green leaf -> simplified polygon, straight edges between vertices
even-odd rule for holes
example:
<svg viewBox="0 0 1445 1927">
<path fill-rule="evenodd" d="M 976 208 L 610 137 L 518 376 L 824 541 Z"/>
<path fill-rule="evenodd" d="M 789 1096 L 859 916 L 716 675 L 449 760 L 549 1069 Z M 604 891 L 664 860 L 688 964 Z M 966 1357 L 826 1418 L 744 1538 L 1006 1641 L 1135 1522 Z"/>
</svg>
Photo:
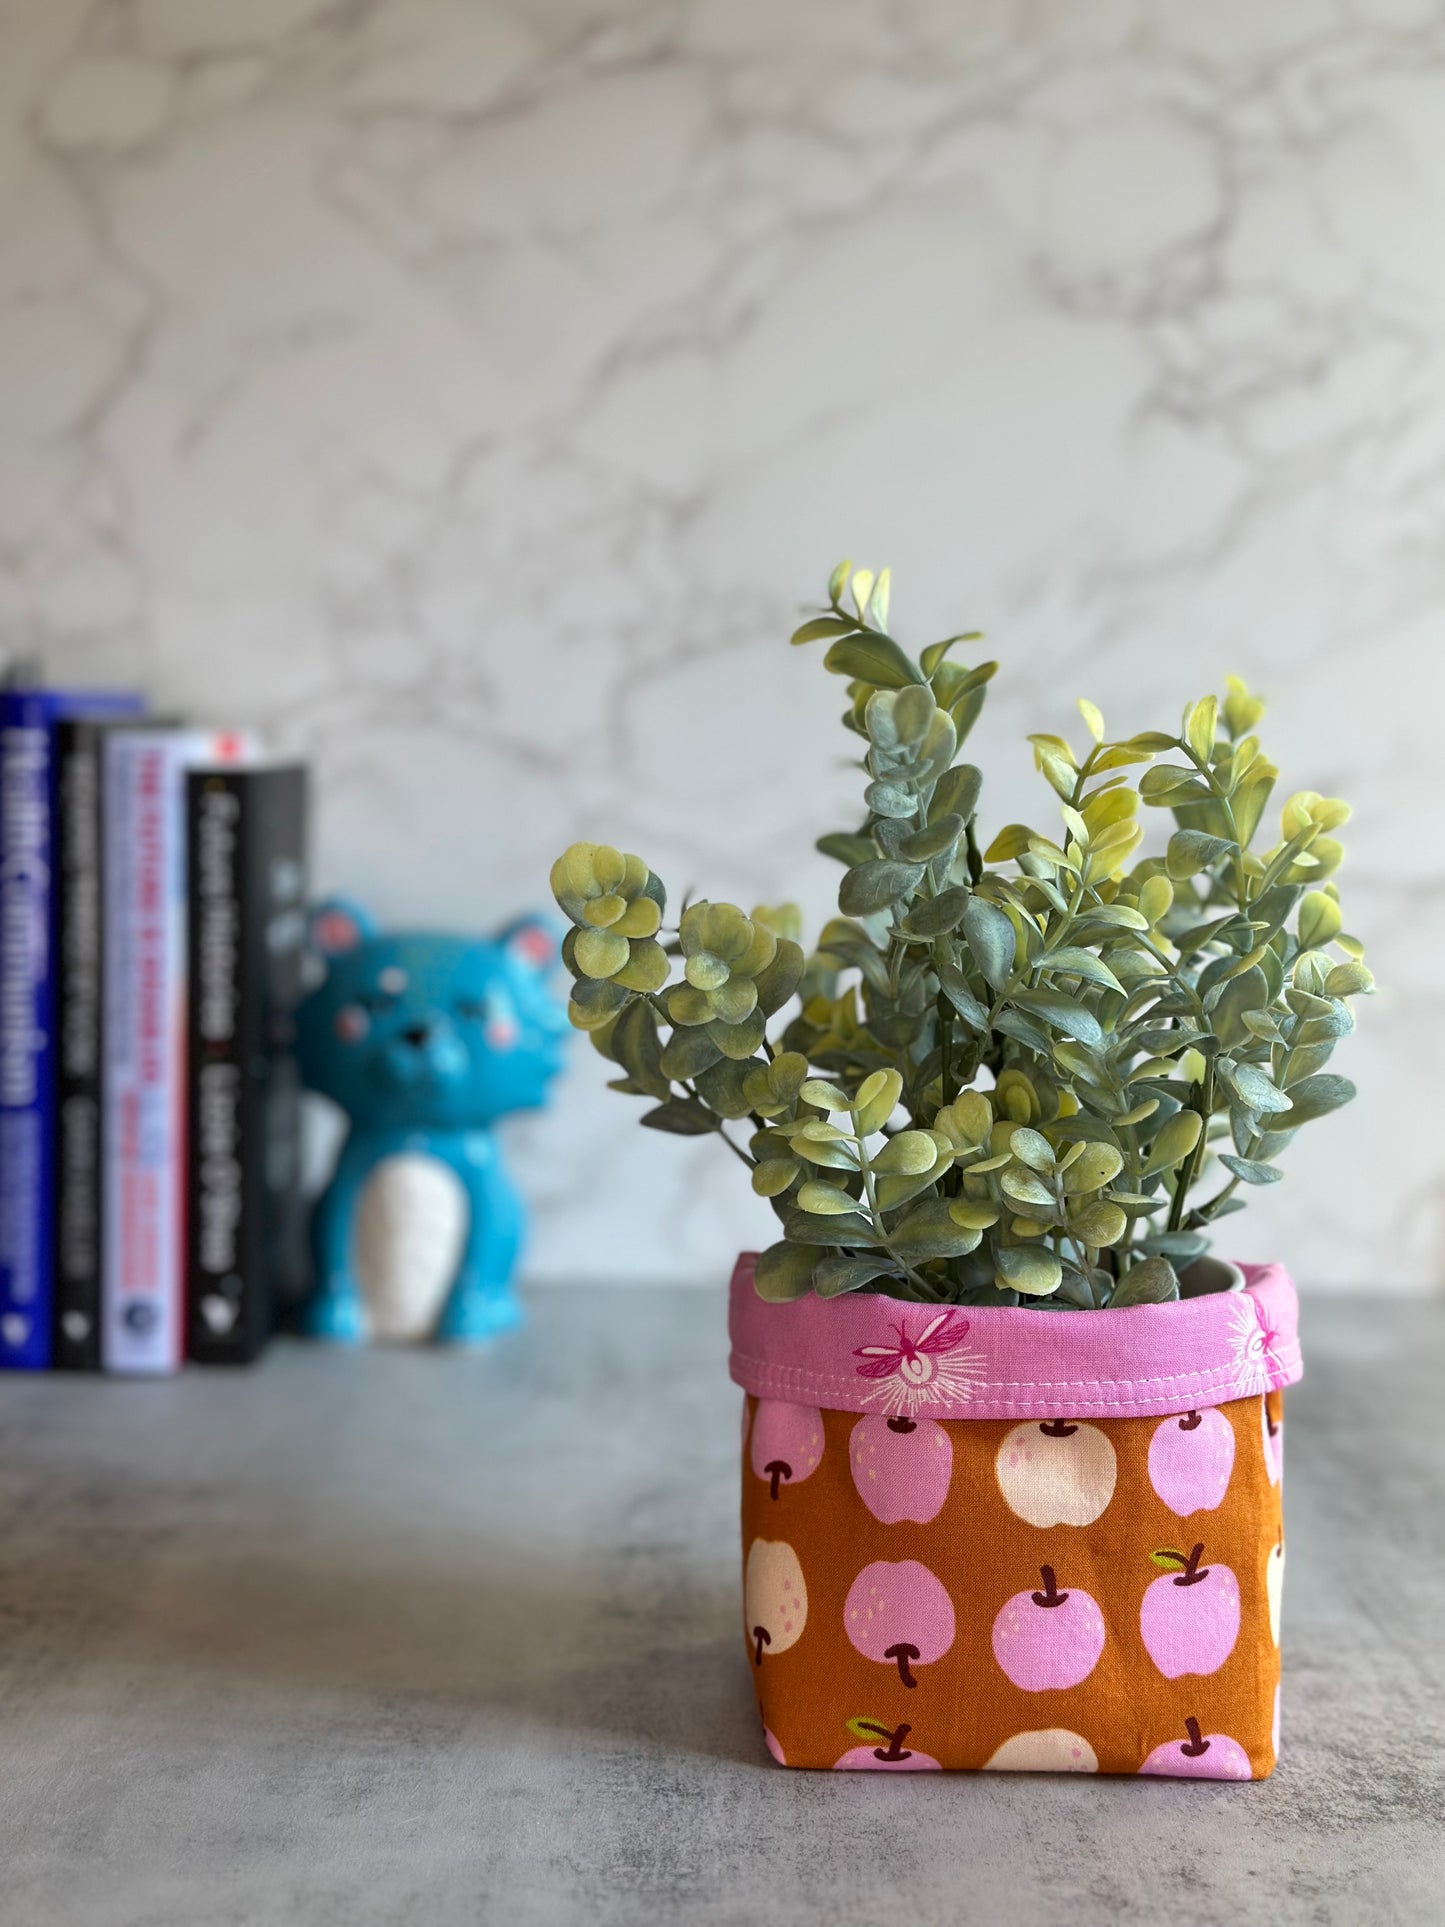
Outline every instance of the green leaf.
<svg viewBox="0 0 1445 1927">
<path fill-rule="evenodd" d="M 841 1088 L 827 1080 L 816 1078 L 809 1078 L 803 1082 L 798 1093 L 802 1102 L 831 1113 L 852 1111 L 852 1101 Z"/>
<path fill-rule="evenodd" d="M 768 1158 L 757 1163 L 752 1173 L 751 1186 L 756 1195 L 771 1199 L 784 1193 L 801 1171 L 803 1165 L 795 1158 Z"/>
<path fill-rule="evenodd" d="M 1105 733 L 1105 723 L 1103 715 L 1096 705 L 1086 698 L 1076 699 L 1079 712 L 1096 743 L 1102 743 Z"/>
<path fill-rule="evenodd" d="M 949 1214 L 947 1203 L 940 1199 L 931 1199 L 918 1205 L 898 1224 L 889 1229 L 889 1243 L 907 1263 L 919 1263 L 967 1255 L 977 1248 L 983 1233 L 958 1225 Z"/>
<path fill-rule="evenodd" d="M 749 1016 L 734 1024 L 716 1018 L 706 1026 L 707 1033 L 725 1056 L 737 1059 L 751 1058 L 759 1049 L 765 1038 L 765 1019 L 761 1010 L 755 1009 Z"/>
<path fill-rule="evenodd" d="M 665 1076 L 680 1082 L 690 1081 L 718 1060 L 723 1055 L 705 1029 L 684 1027 L 675 1030 L 660 1054 L 660 1066 Z"/>
<path fill-rule="evenodd" d="M 1012 999 L 1015 1003 L 1043 1017 L 1053 1026 L 1086 1046 L 1097 1048 L 1103 1044 L 1103 1031 L 1098 1019 L 1084 1005 L 1056 991 L 1038 988 L 1017 991 Z"/>
<path fill-rule="evenodd" d="M 897 1268 L 887 1258 L 841 1255 L 822 1259 L 817 1263 L 814 1275 L 814 1289 L 820 1298 L 832 1298 L 863 1287 L 882 1277 L 897 1279 L 900 1275 Z"/>
<path fill-rule="evenodd" d="M 1063 1183 L 1065 1194 L 1071 1197 L 1089 1194 L 1100 1190 L 1114 1179 L 1123 1168 L 1124 1160 L 1118 1149 L 1111 1144 L 1092 1140 L 1085 1144 L 1084 1150 L 1063 1172 Z"/>
<path fill-rule="evenodd" d="M 783 1220 L 786 1236 L 794 1242 L 834 1247 L 875 1246 L 878 1240 L 870 1221 L 858 1211 L 846 1216 L 828 1214 L 812 1215 L 802 1209 L 792 1209 Z"/>
<path fill-rule="evenodd" d="M 965 907 L 963 918 L 965 937 L 972 955 L 986 981 L 997 991 L 1007 983 L 1013 972 L 1016 940 L 1014 926 L 1006 914 L 988 899 L 974 894 Z"/>
<path fill-rule="evenodd" d="M 1132 1266 L 1115 1288 L 1109 1300 L 1109 1307 L 1118 1309 L 1171 1302 L 1179 1298 L 1178 1279 L 1166 1256 L 1156 1255 L 1147 1258 Z"/>
<path fill-rule="evenodd" d="M 1216 697 L 1210 695 L 1193 704 L 1185 715 L 1184 734 L 1196 756 L 1202 762 L 1208 762 L 1216 740 L 1218 706 Z"/>
<path fill-rule="evenodd" d="M 1229 840 L 1197 830 L 1179 830 L 1170 838 L 1166 858 L 1167 874 L 1175 881 L 1187 880 L 1205 870 L 1235 847 Z"/>
<path fill-rule="evenodd" d="M 931 818 L 955 813 L 965 823 L 976 811 L 982 784 L 981 772 L 971 764 L 960 764 L 944 773 L 938 780 L 929 813 Z"/>
<path fill-rule="evenodd" d="M 1009 1139 L 1009 1148 L 1014 1158 L 1034 1172 L 1049 1173 L 1053 1171 L 1055 1163 L 1053 1148 L 1042 1134 L 1026 1126 L 1020 1126 L 1014 1129 Z"/>
<path fill-rule="evenodd" d="M 982 640 L 982 631 L 973 631 L 958 634 L 926 647 L 921 656 L 921 661 L 925 674 L 932 678 L 952 647 L 960 643 Z"/>
<path fill-rule="evenodd" d="M 1144 1175 L 1152 1175 L 1180 1165 L 1196 1149 L 1203 1127 L 1203 1119 L 1197 1111 L 1186 1109 L 1177 1112 L 1166 1120 L 1155 1135 L 1143 1168 Z"/>
<path fill-rule="evenodd" d="M 896 1108 L 902 1092 L 902 1077 L 894 1068 L 875 1070 L 860 1085 L 855 1103 L 857 1135 L 865 1138 L 871 1136 L 884 1127 Z"/>
<path fill-rule="evenodd" d="M 1356 1095 L 1356 1087 L 1349 1079 L 1334 1074 L 1320 1073 L 1305 1078 L 1291 1087 L 1289 1109 L 1279 1116 L 1275 1128 L 1287 1131 L 1325 1115 L 1350 1102 Z"/>
<path fill-rule="evenodd" d="M 801 946 L 789 939 L 780 937 L 773 959 L 755 979 L 759 1011 L 770 1017 L 794 995 L 802 976 L 806 961 Z"/>
<path fill-rule="evenodd" d="M 1006 1196 L 1015 1203 L 1046 1207 L 1052 1211 L 1054 1204 L 1053 1193 L 1040 1177 L 1026 1167 L 1022 1169 L 1008 1168 L 1000 1180 L 1001 1187 Z"/>
<path fill-rule="evenodd" d="M 1006 1008 L 999 1013 L 994 1027 L 1005 1035 L 1012 1037 L 1040 1055 L 1049 1056 L 1051 1040 L 1048 1032 L 1043 1025 L 1019 1009 Z"/>
<path fill-rule="evenodd" d="M 1090 905 L 1086 913 L 1089 922 L 1121 927 L 1138 931 L 1147 931 L 1150 927 L 1147 919 L 1133 905 L 1115 904 Z"/>
<path fill-rule="evenodd" d="M 701 1104 L 691 1099 L 671 1099 L 641 1116 L 640 1121 L 645 1127 L 677 1135 L 694 1136 L 708 1134 L 718 1129 L 717 1118 Z"/>
<path fill-rule="evenodd" d="M 1069 1228 L 1073 1235 L 1086 1245 L 1097 1249 L 1114 1245 L 1124 1238 L 1129 1226 L 1127 1214 L 1117 1205 L 1106 1199 L 1093 1199 L 1069 1219 Z"/>
<path fill-rule="evenodd" d="M 829 615 L 811 619 L 793 631 L 790 640 L 793 645 L 804 645 L 816 640 L 833 639 L 860 633 L 859 623 L 845 616 Z"/>
<path fill-rule="evenodd" d="M 1149 1554 L 1150 1562 L 1167 1571 L 1175 1572 L 1187 1570 L 1189 1562 L 1187 1555 L 1177 1550 L 1164 1548 L 1153 1551 Z"/>
<path fill-rule="evenodd" d="M 847 871 L 841 882 L 838 895 L 839 908 L 847 916 L 860 916 L 872 914 L 887 908 L 895 901 L 911 893 L 923 876 L 924 865 L 899 862 L 887 859 L 873 859 Z"/>
<path fill-rule="evenodd" d="M 1262 1069 L 1246 1062 L 1228 1062 L 1221 1060 L 1219 1066 L 1221 1075 L 1247 1109 L 1258 1114 L 1273 1115 L 1290 1110 L 1292 1100 L 1279 1091 Z"/>
<path fill-rule="evenodd" d="M 952 886 L 933 898 L 916 901 L 899 927 L 899 935 L 909 939 L 928 940 L 952 931 L 962 920 L 972 892 L 961 886 Z"/>
<path fill-rule="evenodd" d="M 899 1133 L 888 1141 L 872 1161 L 872 1169 L 881 1175 L 913 1176 L 932 1171 L 939 1158 L 938 1148 L 929 1134 L 921 1130 L 910 1130 Z"/>
<path fill-rule="evenodd" d="M 1284 1175 L 1276 1166 L 1258 1160 L 1222 1153 L 1218 1156 L 1220 1163 L 1243 1182 L 1250 1185 L 1263 1186 L 1278 1182 Z"/>
<path fill-rule="evenodd" d="M 748 1076 L 759 1067 L 749 1060 L 737 1061 L 725 1057 L 699 1074 L 696 1081 L 697 1092 L 709 1108 L 725 1119 L 736 1120 L 747 1116 L 752 1108 L 744 1088 Z"/>
<path fill-rule="evenodd" d="M 811 1288 L 816 1258 L 810 1249 L 782 1241 L 768 1247 L 756 1260 L 755 1289 L 759 1298 L 771 1303 L 785 1303 L 804 1297 Z"/>
<path fill-rule="evenodd" d="M 963 819 L 955 814 L 947 813 L 931 820 L 926 826 L 902 838 L 898 845 L 897 855 L 911 862 L 928 863 L 952 850 L 963 830 Z"/>
<path fill-rule="evenodd" d="M 647 1000 L 640 997 L 633 1000 L 621 1013 L 611 1034 L 612 1055 L 641 1089 L 656 1099 L 665 1101 L 671 1096 L 670 1081 L 662 1066 L 662 1049 L 658 1035 L 656 1014 Z"/>
<path fill-rule="evenodd" d="M 1333 967 L 1326 976 L 1324 987 L 1326 994 L 1333 998 L 1342 998 L 1353 994 L 1373 992 L 1375 987 L 1373 976 L 1363 963 L 1352 960 Z"/>
<path fill-rule="evenodd" d="M 922 675 L 900 647 L 889 637 L 874 633 L 860 633 L 835 641 L 824 656 L 825 667 L 833 673 L 884 688 L 900 688 L 923 681 Z"/>
<path fill-rule="evenodd" d="M 948 1002 L 974 1032 L 981 1035 L 988 1029 L 988 1011 L 971 990 L 961 972 L 953 965 L 943 962 L 935 962 L 935 971 L 942 991 Z"/>
<path fill-rule="evenodd" d="M 1039 967 L 1052 971 L 1075 975 L 1113 991 L 1123 992 L 1124 988 L 1112 970 L 1098 957 L 1091 952 L 1078 947 L 1067 946 L 1047 953 L 1039 959 Z"/>
<path fill-rule="evenodd" d="M 802 1210 L 816 1216 L 839 1216 L 856 1212 L 858 1201 L 838 1187 L 819 1180 L 810 1180 L 801 1187 L 797 1195 L 798 1204 Z"/>
<path fill-rule="evenodd" d="M 1047 1296 L 1056 1290 L 1062 1278 L 1062 1264 L 1052 1251 L 1033 1245 L 1022 1245 L 1014 1247 L 1002 1247 L 995 1250 L 996 1282 L 1031 1297 Z"/>
</svg>

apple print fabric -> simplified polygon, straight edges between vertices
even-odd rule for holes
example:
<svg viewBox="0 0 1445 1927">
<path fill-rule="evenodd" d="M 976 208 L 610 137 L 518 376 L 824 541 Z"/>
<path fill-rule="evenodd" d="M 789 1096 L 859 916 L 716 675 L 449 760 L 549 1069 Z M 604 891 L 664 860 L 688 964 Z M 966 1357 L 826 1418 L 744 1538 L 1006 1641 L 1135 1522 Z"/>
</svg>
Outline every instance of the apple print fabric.
<svg viewBox="0 0 1445 1927">
<path fill-rule="evenodd" d="M 1240 1779 L 1265 1777 L 1277 1758 L 1282 1532 L 1283 1386 L 1300 1376 L 1292 1289 L 1278 1268 L 1255 1269 L 1245 1293 L 1088 1318 L 987 1308 L 931 1308 L 874 1297 L 849 1304 L 852 1379 L 791 1322 L 758 1317 L 798 1308 L 761 1306 L 744 1263 L 734 1283 L 733 1374 L 746 1389 L 743 1441 L 744 1636 L 769 1750 L 781 1764 L 844 1770 L 919 1771 L 956 1768 Z M 1070 1331 L 1112 1323 L 1113 1375 L 1099 1379 L 1067 1355 Z M 1020 1318 L 1045 1326 L 1049 1347 L 1030 1368 Z"/>
</svg>

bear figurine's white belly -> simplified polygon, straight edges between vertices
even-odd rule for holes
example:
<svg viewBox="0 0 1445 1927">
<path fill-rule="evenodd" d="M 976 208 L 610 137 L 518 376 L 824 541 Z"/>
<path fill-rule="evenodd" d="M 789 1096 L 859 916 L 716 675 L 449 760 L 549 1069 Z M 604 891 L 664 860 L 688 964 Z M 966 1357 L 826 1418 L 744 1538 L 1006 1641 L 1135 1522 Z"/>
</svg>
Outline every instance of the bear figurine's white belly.
<svg viewBox="0 0 1445 1927">
<path fill-rule="evenodd" d="M 355 1228 L 355 1263 L 372 1339 L 413 1343 L 430 1338 L 458 1269 L 469 1228 L 469 1200 L 462 1182 L 448 1164 L 426 1154 L 403 1152 L 380 1159 L 367 1178 L 358 1204 Z"/>
</svg>

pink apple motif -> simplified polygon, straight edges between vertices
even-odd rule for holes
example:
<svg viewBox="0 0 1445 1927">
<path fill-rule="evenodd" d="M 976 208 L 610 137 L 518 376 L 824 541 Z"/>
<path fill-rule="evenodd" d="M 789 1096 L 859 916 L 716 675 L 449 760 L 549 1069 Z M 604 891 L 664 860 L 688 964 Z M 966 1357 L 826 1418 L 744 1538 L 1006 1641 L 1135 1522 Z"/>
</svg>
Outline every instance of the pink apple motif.
<svg viewBox="0 0 1445 1927">
<path fill-rule="evenodd" d="M 1216 1734 L 1203 1737 L 1197 1718 L 1185 1719 L 1187 1741 L 1166 1743 L 1152 1751 L 1138 1770 L 1141 1775 L 1247 1780 L 1252 1777 L 1251 1763 L 1243 1748 L 1232 1737 Z"/>
<path fill-rule="evenodd" d="M 777 1500 L 781 1483 L 797 1484 L 811 1475 L 822 1460 L 824 1436 L 822 1415 L 816 1408 L 765 1398 L 759 1399 L 752 1432 L 751 1463 L 754 1474 L 769 1481 L 772 1499 Z"/>
<path fill-rule="evenodd" d="M 913 1730 L 907 1722 L 891 1729 L 881 1722 L 856 1718 L 847 1722 L 849 1731 L 865 1742 L 844 1754 L 835 1764 L 834 1771 L 859 1770 L 904 1771 L 941 1770 L 939 1762 L 930 1756 L 905 1747 L 904 1742 Z"/>
<path fill-rule="evenodd" d="M 1282 1476 L 1283 1433 L 1282 1420 L 1277 1421 L 1270 1416 L 1268 1397 L 1261 1397 L 1261 1406 L 1264 1462 L 1270 1485 L 1278 1484 Z"/>
<path fill-rule="evenodd" d="M 1092 1672 L 1106 1644 L 1103 1616 L 1094 1598 L 1080 1590 L 1059 1590 L 1053 1566 L 1041 1566 L 1042 1590 L 1023 1591 L 1010 1598 L 999 1611 L 992 1629 L 992 1650 L 1002 1670 L 1013 1684 L 1028 1692 L 1061 1689 L 1077 1685 Z"/>
<path fill-rule="evenodd" d="M 953 1470 L 953 1447 L 947 1431 L 935 1421 L 873 1415 L 860 1419 L 850 1435 L 850 1464 L 855 1487 L 872 1515 L 885 1525 L 907 1520 L 925 1524 L 938 1517 L 947 1497 Z"/>
<path fill-rule="evenodd" d="M 1162 1548 L 1149 1556 L 1167 1571 L 1146 1590 L 1141 1607 L 1141 1633 L 1146 1649 L 1163 1675 L 1171 1680 L 1187 1674 L 1208 1675 L 1220 1669 L 1236 1644 L 1240 1625 L 1240 1594 L 1235 1574 L 1224 1565 L 1202 1566 L 1204 1547 L 1201 1541 L 1188 1555 Z"/>
<path fill-rule="evenodd" d="M 769 1752 L 778 1764 L 786 1766 L 787 1763 L 781 1746 L 775 1735 L 764 1725 L 764 1732 L 765 1743 Z"/>
<path fill-rule="evenodd" d="M 902 1684 L 911 1689 L 918 1685 L 910 1666 L 931 1664 L 950 1650 L 955 1638 L 955 1615 L 951 1598 L 941 1582 L 922 1564 L 907 1559 L 896 1563 L 875 1562 L 862 1570 L 849 1590 L 844 1609 L 845 1630 L 852 1644 L 865 1657 L 884 1663 L 896 1663 Z"/>
<path fill-rule="evenodd" d="M 1228 1419 L 1217 1408 L 1168 1417 L 1153 1431 L 1147 1461 L 1151 1483 L 1159 1498 L 1181 1519 L 1197 1511 L 1213 1511 L 1224 1501 L 1235 1458 L 1235 1433 Z"/>
<path fill-rule="evenodd" d="M 1096 1426 L 1060 1418 L 1042 1422 L 1029 1422 L 1013 1427 L 1000 1444 L 995 1463 L 996 1477 L 1006 1503 L 1017 1516 L 1037 1527 L 1092 1524 L 1107 1508 L 1115 1490 L 1118 1469 L 1115 1450 L 1108 1436 Z"/>
</svg>

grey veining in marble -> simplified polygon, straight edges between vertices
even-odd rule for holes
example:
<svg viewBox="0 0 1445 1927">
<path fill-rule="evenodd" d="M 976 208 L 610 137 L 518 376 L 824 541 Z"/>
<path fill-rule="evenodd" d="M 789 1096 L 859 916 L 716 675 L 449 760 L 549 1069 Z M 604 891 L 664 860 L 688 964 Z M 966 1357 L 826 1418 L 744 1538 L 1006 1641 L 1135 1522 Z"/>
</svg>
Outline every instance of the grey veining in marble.
<svg viewBox="0 0 1445 1927">
<path fill-rule="evenodd" d="M 1158 1927 L 1418 1927 L 1440 1920 L 1445 1877 L 1445 1648 L 1440 1639 L 1443 1316 L 1435 1307 L 1326 1301 L 1308 1312 L 1306 1383 L 1290 1395 L 1284 1762 L 1270 1782 L 1247 1787 L 1001 1775 L 881 1778 L 783 1772 L 762 1751 L 737 1608 L 737 1394 L 726 1378 L 721 1296 L 697 1291 L 581 1289 L 538 1293 L 529 1332 L 487 1359 L 279 1348 L 260 1369 L 151 1384 L 7 1379 L 0 1408 L 0 1813 L 6 1927 L 474 1927 L 761 1927 L 971 1927 Z"/>
<path fill-rule="evenodd" d="M 983 757 L 998 823 L 1052 809 L 1020 739 L 1026 729 L 1075 727 L 1073 696 L 1089 692 L 1121 729 L 1156 725 L 1231 668 L 1272 694 L 1286 785 L 1348 793 L 1358 804 L 1348 910 L 1389 990 L 1345 1056 L 1365 1092 L 1357 1111 L 1300 1140 L 1293 1181 L 1259 1203 L 1238 1255 L 1288 1256 L 1306 1284 L 1441 1286 L 1445 1188 L 1438 1142 L 1390 1130 L 1445 1082 L 1437 960 L 1445 934 L 1436 771 L 1445 656 L 1445 7 L 1432 0 L 281 0 L 0 0 L 0 641 L 39 649 L 55 675 L 145 676 L 164 703 L 258 726 L 320 766 L 322 881 L 368 897 L 386 917 L 474 923 L 537 899 L 554 852 L 579 833 L 642 849 L 678 889 L 828 910 L 833 870 L 810 846 L 852 803 L 826 677 L 781 638 L 840 552 L 895 565 L 897 624 L 913 640 L 980 622 L 1003 661 Z M 715 1277 L 767 1221 L 713 1145 L 657 1144 L 625 1129 L 585 1046 L 557 1115 L 519 1134 L 521 1168 L 544 1210 L 534 1276 Z M 636 1235 L 599 1251 L 591 1227 L 621 1204 Z"/>
</svg>

